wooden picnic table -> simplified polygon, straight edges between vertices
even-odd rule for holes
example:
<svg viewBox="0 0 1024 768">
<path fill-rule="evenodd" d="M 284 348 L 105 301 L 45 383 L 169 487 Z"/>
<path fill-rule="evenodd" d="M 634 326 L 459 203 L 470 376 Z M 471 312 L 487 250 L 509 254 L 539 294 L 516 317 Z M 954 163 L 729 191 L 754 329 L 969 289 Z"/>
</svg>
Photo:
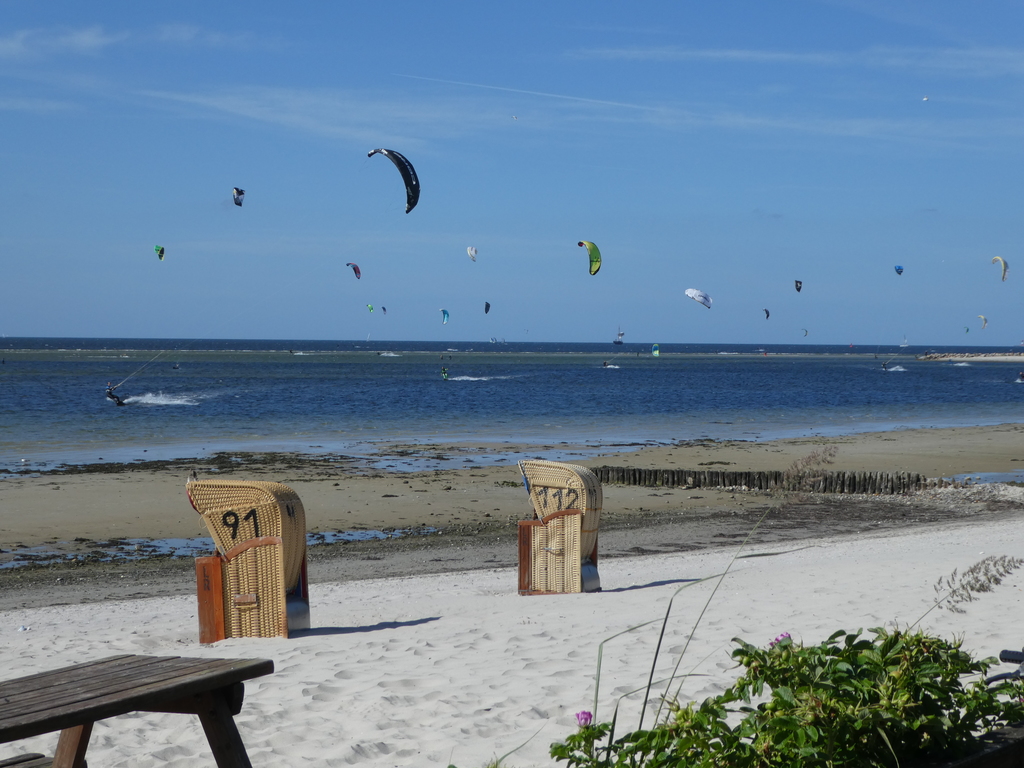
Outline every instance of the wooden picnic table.
<svg viewBox="0 0 1024 768">
<path fill-rule="evenodd" d="M 61 731 L 52 768 L 82 768 L 93 722 L 136 711 L 197 714 L 200 719 L 218 766 L 222 768 L 252 768 L 233 719 L 240 710 L 244 693 L 243 681 L 271 673 L 274 668 L 273 661 L 258 659 L 222 659 L 121 655 L 10 680 L 0 681 L 0 744 L 56 731 Z M 50 759 L 37 754 L 29 762 L 22 756 L 0 764 L 31 768 L 51 765 Z"/>
</svg>

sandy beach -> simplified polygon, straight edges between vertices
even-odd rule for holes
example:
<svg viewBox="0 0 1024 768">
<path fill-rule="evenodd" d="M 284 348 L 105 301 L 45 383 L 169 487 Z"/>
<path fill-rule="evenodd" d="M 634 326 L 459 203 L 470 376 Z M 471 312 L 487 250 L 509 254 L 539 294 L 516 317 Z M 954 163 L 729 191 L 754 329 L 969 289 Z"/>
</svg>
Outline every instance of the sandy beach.
<svg viewBox="0 0 1024 768">
<path fill-rule="evenodd" d="M 552 765 L 547 746 L 575 729 L 574 712 L 592 708 L 598 643 L 628 627 L 663 616 L 669 600 L 685 583 L 724 572 L 734 554 L 734 548 L 613 560 L 602 564 L 603 593 L 531 598 L 515 595 L 513 568 L 341 583 L 315 583 L 311 592 L 314 629 L 287 640 L 235 639 L 204 648 L 196 643 L 194 599 L 189 596 L 9 611 L 0 614 L 0 661 L 8 677 L 121 653 L 267 658 L 275 660 L 275 674 L 250 682 L 238 724 L 254 765 L 394 766 L 441 765 L 478 766 L 528 741 L 504 763 L 510 766 Z M 808 546 L 753 547 L 732 566 L 695 633 L 681 668 L 691 675 L 681 687 L 684 699 L 719 693 L 736 675 L 728 655 L 736 636 L 762 645 L 784 630 L 807 642 L 819 642 L 834 631 L 913 622 L 933 605 L 935 581 L 990 554 L 1024 552 L 1024 535 L 1019 520 L 948 526 L 859 538 L 821 539 Z M 199 722 L 184 715 L 133 715 L 98 723 L 92 737 L 89 762 L 112 766 L 213 766 Z M 963 636 L 966 648 L 983 656 L 1023 645 L 1016 617 L 1024 607 L 1024 574 L 1018 572 L 960 614 L 936 609 L 922 623 L 940 636 Z M 651 625 L 609 642 L 605 647 L 598 715 L 607 718 L 618 699 L 643 684 L 652 660 L 659 626 Z M 714 580 L 682 590 L 676 597 L 658 675 L 667 675 L 713 588 Z M 53 750 L 54 735 L 8 745 L 8 752 Z M 635 724 L 639 705 L 635 695 L 621 701 L 620 722 Z"/>
<path fill-rule="evenodd" d="M 720 691 L 735 676 L 728 656 L 733 636 L 763 644 L 784 630 L 813 643 L 838 630 L 913 622 L 933 605 L 935 581 L 990 554 L 1024 554 L 1024 488 L 1002 484 L 933 489 L 905 496 L 850 496 L 605 485 L 601 541 L 602 593 L 535 598 L 516 595 L 514 524 L 530 513 L 515 465 L 467 467 L 465 461 L 495 446 L 437 445 L 382 447 L 382 454 L 444 456 L 456 469 L 390 473 L 350 458 L 259 454 L 199 467 L 200 475 L 281 480 L 295 487 L 305 503 L 310 531 L 434 529 L 432 534 L 310 548 L 312 629 L 288 640 L 227 640 L 210 647 L 198 645 L 191 559 L 0 569 L 0 664 L 7 678 L 119 653 L 272 658 L 278 671 L 251 684 L 238 721 L 254 765 L 400 766 L 429 764 L 477 766 L 530 740 L 505 762 L 510 766 L 551 765 L 547 746 L 575 728 L 574 712 L 592 708 L 597 644 L 619 631 L 661 615 L 678 587 L 725 570 L 744 538 L 761 522 L 713 600 L 680 668 L 694 673 L 682 686 L 683 697 L 702 697 Z M 146 465 L 102 465 L 0 480 L 0 549 L 59 542 L 88 549 L 112 537 L 198 536 L 204 534 L 184 495 L 184 480 L 194 461 Z M 921 472 L 929 477 L 1019 471 L 1024 460 L 1024 424 L 958 429 L 917 430 L 766 442 L 695 442 L 579 458 L 586 465 L 783 469 L 823 447 L 836 446 L 835 469 Z M 213 765 L 199 724 L 182 715 L 136 715 L 99 724 L 92 737 L 89 760 L 111 766 Z M 933 610 L 923 625 L 944 636 L 963 635 L 967 648 L 984 656 L 1024 644 L 1014 620 L 1024 598 L 1024 573 L 1018 572 L 961 614 Z M 605 655 L 598 715 L 608 716 L 617 698 L 641 685 L 650 666 L 657 629 L 649 627 L 610 642 Z M 712 587 L 711 582 L 684 589 L 676 598 L 660 669 L 671 667 Z M 8 745 L 3 755 L 54 749 L 54 735 Z M 622 701 L 624 721 L 636 721 L 639 704 L 634 697 Z"/>
</svg>

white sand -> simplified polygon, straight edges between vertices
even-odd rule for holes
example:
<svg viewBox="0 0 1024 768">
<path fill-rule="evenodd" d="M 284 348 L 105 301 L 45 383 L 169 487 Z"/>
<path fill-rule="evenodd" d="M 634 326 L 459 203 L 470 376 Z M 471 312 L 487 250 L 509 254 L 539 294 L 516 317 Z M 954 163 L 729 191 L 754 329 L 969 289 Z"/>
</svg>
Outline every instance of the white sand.
<svg viewBox="0 0 1024 768">
<path fill-rule="evenodd" d="M 575 729 L 575 711 L 591 709 L 598 642 L 632 625 L 662 616 L 680 582 L 722 572 L 733 553 L 719 551 L 607 561 L 600 564 L 605 593 L 524 598 L 515 594 L 515 573 L 508 569 L 312 587 L 313 631 L 289 640 L 231 640 L 207 647 L 198 645 L 193 599 L 178 598 L 14 611 L 0 614 L 0 676 L 8 678 L 120 653 L 273 658 L 277 672 L 248 684 L 242 712 L 236 719 L 254 766 L 445 766 L 473 768 L 539 734 L 505 762 L 511 766 L 552 765 L 547 746 Z M 808 642 L 822 641 L 835 630 L 913 622 L 931 606 L 935 581 L 990 554 L 1024 555 L 1024 528 L 1018 521 L 854 540 L 822 541 L 809 548 L 738 560 L 711 603 L 680 668 L 699 672 L 684 685 L 684 695 L 701 697 L 718 692 L 736 676 L 729 655 L 734 635 L 762 645 L 785 630 Z M 89 764 L 109 766 L 214 766 L 197 718 L 183 715 L 132 715 L 96 724 L 88 754 Z M 967 649 L 984 656 L 1024 645 L 1019 619 L 1024 599 L 1024 572 L 1018 570 L 997 590 L 966 606 L 966 615 L 934 610 L 923 625 L 941 636 L 963 635 Z M 609 717 L 616 697 L 646 682 L 659 627 L 655 624 L 606 644 L 599 718 Z M 676 597 L 660 666 L 669 669 L 713 587 L 713 581 L 684 589 Z M 55 734 L 0 746 L 0 758 L 26 751 L 53 752 Z M 619 727 L 633 727 L 639 712 L 637 696 L 624 702 Z"/>
</svg>

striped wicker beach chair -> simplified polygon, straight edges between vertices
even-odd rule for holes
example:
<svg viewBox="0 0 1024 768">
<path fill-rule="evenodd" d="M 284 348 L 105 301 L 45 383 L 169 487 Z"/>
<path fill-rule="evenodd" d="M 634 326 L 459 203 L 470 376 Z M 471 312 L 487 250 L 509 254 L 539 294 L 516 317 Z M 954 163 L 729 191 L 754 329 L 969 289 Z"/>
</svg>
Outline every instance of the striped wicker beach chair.
<svg viewBox="0 0 1024 768">
<path fill-rule="evenodd" d="M 600 582 L 597 570 L 598 530 L 603 499 L 600 482 L 591 470 L 582 466 L 539 460 L 519 461 L 536 519 L 519 522 L 519 594 L 566 593 L 600 591 Z"/>
<path fill-rule="evenodd" d="M 187 482 L 186 489 L 190 503 L 201 516 L 214 541 L 219 554 L 213 557 L 197 559 L 197 589 L 200 600 L 200 642 L 212 642 L 229 637 L 288 637 L 289 631 L 310 628 L 306 570 L 306 537 L 304 508 L 297 494 L 287 485 L 272 482 L 205 480 Z"/>
</svg>

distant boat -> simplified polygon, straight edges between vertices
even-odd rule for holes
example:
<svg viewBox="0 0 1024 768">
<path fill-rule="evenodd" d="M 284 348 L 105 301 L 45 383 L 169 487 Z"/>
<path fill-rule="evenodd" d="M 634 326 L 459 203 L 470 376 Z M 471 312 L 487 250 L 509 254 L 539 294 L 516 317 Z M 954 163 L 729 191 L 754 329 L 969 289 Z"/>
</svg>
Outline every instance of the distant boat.
<svg viewBox="0 0 1024 768">
<path fill-rule="evenodd" d="M 908 346 L 908 344 L 906 336 L 904 336 L 903 342 L 904 343 L 900 344 L 900 348 L 904 348 Z"/>
<path fill-rule="evenodd" d="M 622 332 L 620 327 L 615 338 L 612 343 L 618 345 L 623 345 L 622 337 L 624 336 L 624 332 Z"/>
</svg>

